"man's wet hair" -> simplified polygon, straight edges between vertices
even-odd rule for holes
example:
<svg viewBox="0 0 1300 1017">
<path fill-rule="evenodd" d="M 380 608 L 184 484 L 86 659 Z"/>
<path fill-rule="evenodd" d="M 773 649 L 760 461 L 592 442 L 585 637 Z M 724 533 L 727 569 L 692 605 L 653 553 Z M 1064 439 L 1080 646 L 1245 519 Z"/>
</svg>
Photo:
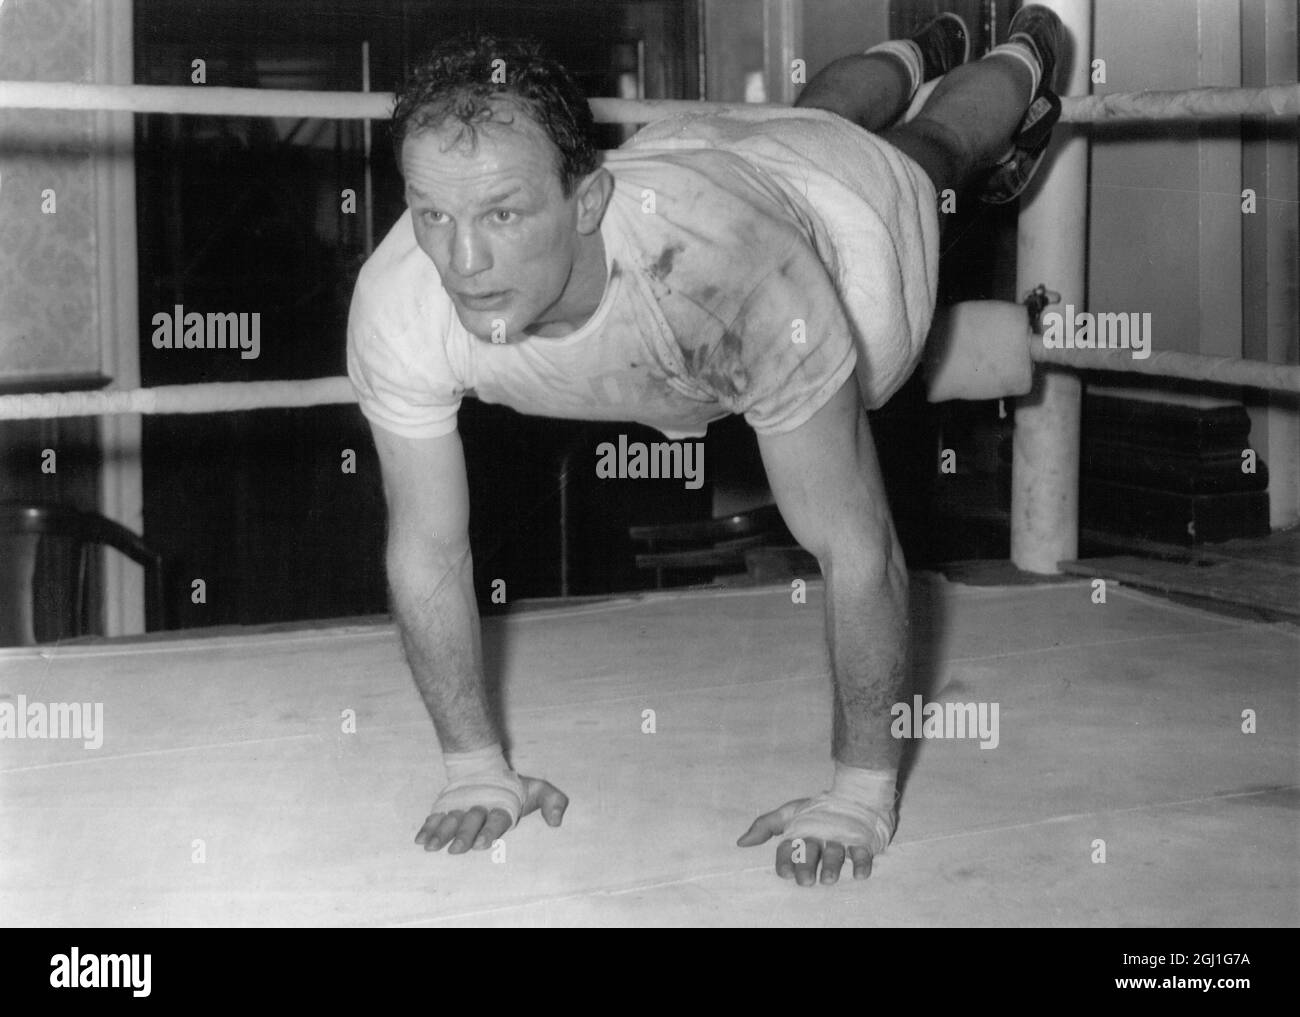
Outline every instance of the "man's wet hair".
<svg viewBox="0 0 1300 1017">
<path fill-rule="evenodd" d="M 537 124 L 551 140 L 557 152 L 557 168 L 565 198 L 570 197 L 578 181 L 600 165 L 600 152 L 595 139 L 595 125 L 586 97 L 566 68 L 546 55 L 540 43 L 528 38 L 501 38 L 487 34 L 467 34 L 448 39 L 436 46 L 412 72 L 398 95 L 392 118 L 393 145 L 400 168 L 403 141 L 419 132 L 460 125 L 449 145 L 475 144 L 479 127 L 490 122 L 506 123 L 513 119 L 512 114 L 492 102 L 505 98 Z"/>
</svg>

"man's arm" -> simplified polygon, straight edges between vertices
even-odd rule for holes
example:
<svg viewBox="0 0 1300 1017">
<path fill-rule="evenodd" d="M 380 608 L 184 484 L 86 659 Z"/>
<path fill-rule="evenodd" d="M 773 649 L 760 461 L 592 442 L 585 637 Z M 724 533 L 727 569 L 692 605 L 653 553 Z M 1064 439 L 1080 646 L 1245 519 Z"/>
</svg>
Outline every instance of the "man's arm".
<svg viewBox="0 0 1300 1017">
<path fill-rule="evenodd" d="M 787 526 L 802 546 L 817 557 L 826 581 L 826 626 L 836 692 L 832 751 L 835 759 L 850 766 L 872 769 L 897 768 L 902 744 L 890 735 L 890 708 L 897 702 L 904 681 L 907 632 L 907 572 L 891 517 L 875 448 L 853 378 L 804 425 L 789 433 L 758 438 L 770 485 Z"/>
<path fill-rule="evenodd" d="M 376 426 L 372 429 L 382 468 L 389 518 L 386 560 L 393 607 L 412 674 L 437 731 L 450 780 L 416 838 L 426 849 L 437 850 L 449 843 L 451 853 L 489 846 L 521 816 L 540 808 L 549 826 L 559 826 L 568 798 L 546 781 L 514 774 L 500 753 L 501 733 L 489 704 L 483 672 L 480 631 L 468 534 L 469 503 L 463 449 L 458 433 L 431 439 L 407 439 Z"/>
<path fill-rule="evenodd" d="M 463 448 L 457 432 L 433 439 L 408 439 L 374 426 L 373 431 L 382 469 L 389 516 L 386 561 L 393 609 L 411 670 L 445 752 L 464 752 L 502 741 L 489 707 L 483 674 L 479 624 L 468 535 L 469 507 Z"/>
<path fill-rule="evenodd" d="M 758 438 L 771 489 L 789 529 L 802 546 L 818 558 L 826 581 L 826 628 L 835 685 L 832 751 L 837 764 L 837 785 L 856 786 L 854 794 L 877 812 L 887 808 L 892 834 L 893 780 L 901 753 L 901 743 L 890 735 L 891 706 L 899 700 L 905 680 L 907 636 L 907 573 L 888 506 L 875 449 L 855 383 L 852 377 L 813 418 L 789 433 Z M 834 882 L 844 858 L 844 843 L 821 837 L 822 845 L 808 844 L 807 865 L 792 864 L 789 838 L 778 849 L 778 873 L 797 876 L 801 883 L 815 881 L 819 851 L 825 851 L 822 882 Z M 740 842 L 753 845 L 782 832 L 800 810 L 785 809 L 760 818 Z M 857 877 L 870 872 L 870 849 L 849 847 Z M 872 814 L 863 813 L 861 818 L 870 825 Z"/>
</svg>

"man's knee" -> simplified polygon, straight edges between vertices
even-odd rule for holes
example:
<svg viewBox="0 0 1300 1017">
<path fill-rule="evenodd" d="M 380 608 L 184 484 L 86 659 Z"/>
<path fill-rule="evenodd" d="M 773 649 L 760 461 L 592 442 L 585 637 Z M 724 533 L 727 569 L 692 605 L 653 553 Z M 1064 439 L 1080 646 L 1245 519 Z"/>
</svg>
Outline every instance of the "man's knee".
<svg viewBox="0 0 1300 1017">
<path fill-rule="evenodd" d="M 961 190 L 974 169 L 974 158 L 965 139 L 947 126 L 922 115 L 881 135 L 887 141 L 916 161 L 929 176 L 937 191 L 941 192 L 949 188 Z"/>
<path fill-rule="evenodd" d="M 800 108 L 822 109 L 836 114 L 860 126 L 854 119 L 852 106 L 842 94 L 831 88 L 815 87 L 815 83 L 810 83 L 800 94 L 793 105 Z"/>
<path fill-rule="evenodd" d="M 880 127 L 893 118 L 888 112 L 907 96 L 909 85 L 906 72 L 890 58 L 863 54 L 852 54 L 834 60 L 819 71 L 804 88 L 794 103 L 796 107 L 824 109 L 837 114 L 867 130 Z"/>
<path fill-rule="evenodd" d="M 843 75 L 832 64 L 821 71 L 803 88 L 794 103 L 795 107 L 820 109 L 832 112 L 862 127 L 856 118 L 858 112 L 853 93 L 842 79 Z"/>
</svg>

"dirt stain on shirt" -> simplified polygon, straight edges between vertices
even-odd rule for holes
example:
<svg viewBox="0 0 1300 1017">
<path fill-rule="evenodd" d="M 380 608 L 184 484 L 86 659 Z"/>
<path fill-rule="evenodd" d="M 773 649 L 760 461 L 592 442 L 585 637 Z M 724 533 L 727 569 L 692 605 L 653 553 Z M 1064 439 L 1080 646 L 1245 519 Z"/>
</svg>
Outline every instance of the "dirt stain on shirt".
<svg viewBox="0 0 1300 1017">
<path fill-rule="evenodd" d="M 738 333 L 728 329 L 723 332 L 720 342 L 714 348 L 681 346 L 686 371 L 705 385 L 723 399 L 734 400 L 745 393 L 749 385 L 749 374 L 743 362 L 743 340 Z"/>
<path fill-rule="evenodd" d="M 686 249 L 682 243 L 674 243 L 664 248 L 657 259 L 647 267 L 647 272 L 659 282 L 663 282 L 666 277 L 671 274 L 676 257 Z"/>
</svg>

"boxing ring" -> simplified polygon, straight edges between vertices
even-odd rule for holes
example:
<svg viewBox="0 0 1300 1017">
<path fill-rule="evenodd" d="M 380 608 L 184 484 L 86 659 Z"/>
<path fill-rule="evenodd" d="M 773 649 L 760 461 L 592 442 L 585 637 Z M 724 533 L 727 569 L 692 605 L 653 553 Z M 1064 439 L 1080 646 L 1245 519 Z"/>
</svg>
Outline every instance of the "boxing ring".
<svg viewBox="0 0 1300 1017">
<path fill-rule="evenodd" d="M 0 703 L 99 704 L 98 735 L 0 739 L 0 922 L 7 925 L 783 925 L 1293 925 L 1300 921 L 1300 872 L 1296 867 L 1297 632 L 1285 626 L 1222 618 L 1117 587 L 1099 608 L 1090 583 L 1066 577 L 1006 588 L 971 588 L 921 574 L 913 582 L 915 692 L 932 701 L 999 703 L 1001 729 L 983 740 L 925 740 L 909 745 L 899 832 L 868 882 L 802 890 L 772 876 L 772 845 L 745 850 L 734 843 L 757 814 L 824 785 L 831 706 L 819 582 L 799 602 L 788 585 L 615 597 L 595 603 L 537 602 L 484 621 L 485 656 L 504 687 L 516 768 L 554 781 L 574 802 L 559 830 L 531 816 L 506 838 L 502 852 L 427 855 L 411 843 L 442 774 L 436 742 L 388 619 L 122 638 L 0 650 Z M 1136 372 L 1300 394 L 1300 366 L 1156 351 L 1149 359 L 1048 350 L 1027 327 L 1022 339 L 1036 364 L 1033 396 L 1016 402 L 1011 557 L 1024 570 L 1050 577 L 1077 546 L 1080 371 Z M 386 119 L 391 95 L 0 81 L 0 108 L 273 117 Z M 256 382 L 0 396 L 0 419 L 223 412 L 355 402 L 346 377 L 297 382 Z M 1082 306 L 1087 138 L 1064 138 L 1035 200 L 1022 213 L 1019 293 L 1042 283 Z M 1300 85 L 1065 98 L 1062 119 L 1073 124 L 1300 115 Z M 598 122 L 640 124 L 677 112 L 729 108 L 700 102 L 592 99 Z M 1243 710 L 1261 718 L 1258 730 L 1243 734 Z"/>
</svg>

